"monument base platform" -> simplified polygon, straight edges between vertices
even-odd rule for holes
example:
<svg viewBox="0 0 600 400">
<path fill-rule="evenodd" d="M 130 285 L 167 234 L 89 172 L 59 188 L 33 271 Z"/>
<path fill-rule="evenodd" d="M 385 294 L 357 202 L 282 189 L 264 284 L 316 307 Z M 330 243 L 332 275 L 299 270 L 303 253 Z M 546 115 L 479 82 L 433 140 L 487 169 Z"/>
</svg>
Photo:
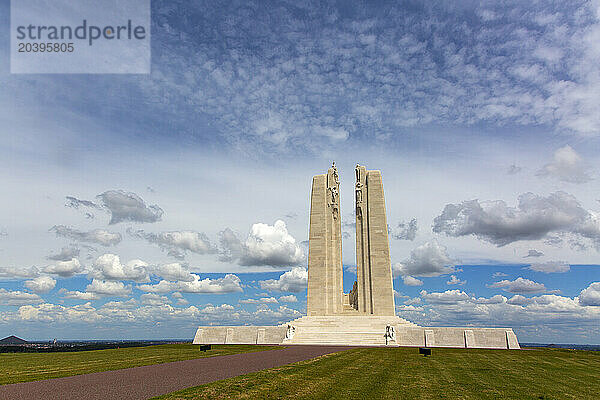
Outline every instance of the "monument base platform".
<svg viewBox="0 0 600 400">
<path fill-rule="evenodd" d="M 287 345 L 337 345 L 360 346 L 387 346 L 469 348 L 502 349 L 520 349 L 517 338 L 511 328 L 435 327 L 422 327 L 396 316 L 358 316 L 336 315 L 334 316 L 305 316 L 278 326 L 207 326 L 198 328 L 193 343 L 198 344 L 264 344 Z"/>
</svg>

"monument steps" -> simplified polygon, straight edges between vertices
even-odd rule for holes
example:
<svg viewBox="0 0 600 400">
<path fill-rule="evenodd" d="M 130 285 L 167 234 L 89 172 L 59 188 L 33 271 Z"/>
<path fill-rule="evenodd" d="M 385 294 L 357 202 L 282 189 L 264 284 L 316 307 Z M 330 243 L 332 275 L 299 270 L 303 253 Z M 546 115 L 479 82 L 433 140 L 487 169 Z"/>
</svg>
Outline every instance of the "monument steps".
<svg viewBox="0 0 600 400">
<path fill-rule="evenodd" d="M 389 339 L 386 344 L 386 326 L 393 326 L 396 330 L 399 326 L 406 327 L 416 327 L 418 326 L 397 316 L 375 316 L 362 314 L 350 316 L 346 315 L 312 316 L 304 316 L 290 322 L 286 325 L 293 327 L 294 334 L 291 338 L 284 340 L 283 344 L 340 345 L 386 346 L 396 346 L 396 342 Z"/>
</svg>

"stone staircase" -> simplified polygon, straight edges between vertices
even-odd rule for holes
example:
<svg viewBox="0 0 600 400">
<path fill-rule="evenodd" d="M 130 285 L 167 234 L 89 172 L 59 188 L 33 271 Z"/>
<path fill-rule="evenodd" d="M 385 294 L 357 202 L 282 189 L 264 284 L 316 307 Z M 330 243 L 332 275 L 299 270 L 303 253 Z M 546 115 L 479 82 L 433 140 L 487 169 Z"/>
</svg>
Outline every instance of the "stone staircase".
<svg viewBox="0 0 600 400">
<path fill-rule="evenodd" d="M 282 344 L 330 345 L 386 346 L 397 346 L 396 341 L 389 337 L 386 343 L 386 327 L 390 325 L 396 329 L 400 326 L 407 327 L 418 327 L 414 324 L 397 316 L 336 315 L 329 316 L 304 316 L 286 324 L 291 327 L 288 331 L 288 335 Z"/>
</svg>

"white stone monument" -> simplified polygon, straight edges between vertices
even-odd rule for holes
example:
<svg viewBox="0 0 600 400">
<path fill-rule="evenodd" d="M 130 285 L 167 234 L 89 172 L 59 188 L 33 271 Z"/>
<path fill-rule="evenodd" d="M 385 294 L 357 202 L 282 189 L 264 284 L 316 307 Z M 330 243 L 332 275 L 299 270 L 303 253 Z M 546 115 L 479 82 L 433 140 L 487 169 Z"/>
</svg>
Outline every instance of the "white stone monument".
<svg viewBox="0 0 600 400">
<path fill-rule="evenodd" d="M 519 343 L 511 328 L 490 328 L 422 327 L 396 316 L 383 185 L 380 170 L 369 171 L 363 166 L 357 165 L 355 191 L 357 279 L 350 293 L 343 293 L 341 215 L 338 171 L 334 163 L 327 173 L 313 177 L 311 199 L 308 268 L 307 315 L 279 326 L 213 326 L 199 327 L 194 340 L 194 344 L 287 344 L 389 346 L 415 346 L 505 349 L 519 349 Z"/>
</svg>

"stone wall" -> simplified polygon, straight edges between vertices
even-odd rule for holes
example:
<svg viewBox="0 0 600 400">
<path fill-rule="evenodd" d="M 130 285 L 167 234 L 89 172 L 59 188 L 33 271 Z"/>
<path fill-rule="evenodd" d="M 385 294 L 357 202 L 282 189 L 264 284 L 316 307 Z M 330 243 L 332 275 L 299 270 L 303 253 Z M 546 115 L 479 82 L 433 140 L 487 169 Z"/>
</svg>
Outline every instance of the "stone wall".
<svg viewBox="0 0 600 400">
<path fill-rule="evenodd" d="M 350 329 L 336 332 L 319 327 L 312 332 L 302 332 L 307 326 L 298 326 L 297 335 L 304 336 L 304 340 L 286 339 L 288 331 L 288 324 L 276 326 L 215 326 L 199 327 L 194 339 L 193 344 L 248 344 L 295 345 L 310 344 L 360 346 L 360 345 L 388 347 L 432 347 L 463 348 L 498 349 L 520 349 L 515 333 L 509 328 L 409 327 L 402 324 L 396 326 L 394 340 L 384 340 L 385 328 L 381 328 L 379 334 L 360 332 L 364 329 L 358 329 L 357 333 Z"/>
</svg>

